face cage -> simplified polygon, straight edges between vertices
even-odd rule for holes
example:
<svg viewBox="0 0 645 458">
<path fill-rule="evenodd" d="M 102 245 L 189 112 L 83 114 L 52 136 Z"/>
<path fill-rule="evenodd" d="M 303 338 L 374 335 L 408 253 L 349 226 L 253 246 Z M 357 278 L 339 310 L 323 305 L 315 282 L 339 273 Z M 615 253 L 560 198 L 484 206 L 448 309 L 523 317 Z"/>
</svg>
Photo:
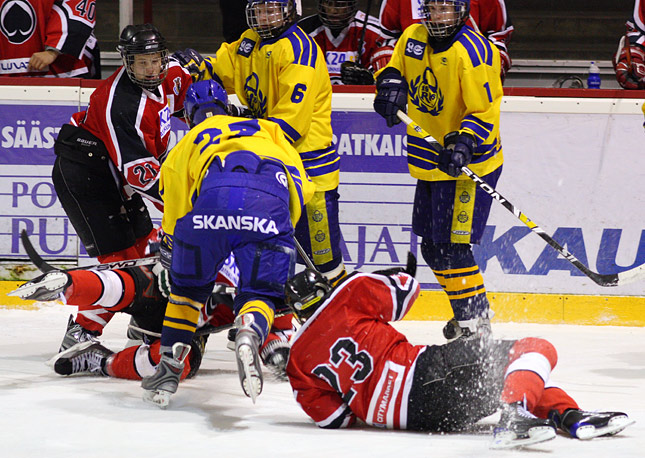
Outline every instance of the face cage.
<svg viewBox="0 0 645 458">
<path fill-rule="evenodd" d="M 320 0 L 318 6 L 318 14 L 323 25 L 333 30 L 341 30 L 348 26 L 354 18 L 358 9 L 357 0 L 352 0 L 348 1 L 342 0 Z M 328 8 L 334 8 L 336 11 L 332 14 L 328 14 Z"/>
<path fill-rule="evenodd" d="M 421 20 L 428 31 L 429 35 L 435 38 L 441 39 L 451 36 L 465 21 L 467 13 L 467 5 L 465 1 L 461 0 L 452 0 L 436 1 L 430 0 L 422 3 L 420 8 Z M 442 19 L 438 21 L 434 21 L 431 14 L 430 5 L 444 5 L 453 7 L 455 12 L 455 17 L 451 18 Z"/>
<path fill-rule="evenodd" d="M 246 8 L 246 13 L 247 25 L 259 35 L 263 39 L 269 39 L 277 37 L 285 30 L 290 27 L 295 18 L 295 9 L 293 0 L 289 0 L 287 3 L 276 1 L 261 2 L 249 3 Z M 281 11 L 281 19 L 268 24 L 260 24 L 258 17 L 262 14 L 260 9 L 266 9 L 268 5 L 275 5 L 280 7 Z"/>
<path fill-rule="evenodd" d="M 122 59 L 128 75 L 132 82 L 144 89 L 151 91 L 155 90 L 165 79 L 168 73 L 169 57 L 169 53 L 167 49 L 159 50 L 152 53 L 128 53 L 127 50 L 121 52 Z M 154 78 L 147 78 L 141 79 L 137 77 L 133 69 L 135 56 L 138 55 L 157 54 L 161 53 L 162 67 L 160 73 Z"/>
</svg>

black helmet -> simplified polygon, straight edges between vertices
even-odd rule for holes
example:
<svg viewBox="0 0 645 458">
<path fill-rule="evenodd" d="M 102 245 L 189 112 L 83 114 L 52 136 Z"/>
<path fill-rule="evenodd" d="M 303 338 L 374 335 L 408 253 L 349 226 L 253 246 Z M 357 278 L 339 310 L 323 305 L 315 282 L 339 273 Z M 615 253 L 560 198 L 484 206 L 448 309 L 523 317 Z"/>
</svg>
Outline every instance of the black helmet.
<svg viewBox="0 0 645 458">
<path fill-rule="evenodd" d="M 340 31 L 346 28 L 354 18 L 358 9 L 357 0 L 319 0 L 318 7 L 318 14 L 323 25 L 332 30 L 336 30 Z"/>
<path fill-rule="evenodd" d="M 317 271 L 307 268 L 287 281 L 285 287 L 285 301 L 295 315 L 299 322 L 303 322 L 311 316 L 325 300 L 329 295 L 333 289 L 330 281 Z"/>
<path fill-rule="evenodd" d="M 120 53 L 125 67 L 129 77 L 134 83 L 143 88 L 149 90 L 154 90 L 163 82 L 167 74 L 168 68 L 168 50 L 165 39 L 157 29 L 151 24 L 143 24 L 139 25 L 129 25 L 124 28 L 120 36 L 119 43 L 117 49 Z M 154 65 L 153 72 L 145 72 L 137 74 L 137 70 L 135 67 L 135 55 L 154 55 L 153 59 L 159 58 L 158 62 L 149 62 Z"/>
</svg>

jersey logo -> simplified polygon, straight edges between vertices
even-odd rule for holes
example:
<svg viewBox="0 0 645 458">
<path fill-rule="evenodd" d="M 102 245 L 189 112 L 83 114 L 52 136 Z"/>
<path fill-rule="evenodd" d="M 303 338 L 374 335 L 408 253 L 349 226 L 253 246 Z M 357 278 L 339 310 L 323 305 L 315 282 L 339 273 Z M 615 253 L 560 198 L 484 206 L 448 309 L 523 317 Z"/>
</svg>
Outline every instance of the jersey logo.
<svg viewBox="0 0 645 458">
<path fill-rule="evenodd" d="M 267 110 L 267 102 L 266 98 L 259 89 L 259 79 L 256 73 L 253 73 L 246 79 L 244 89 L 246 95 L 248 107 L 256 118 L 264 118 Z"/>
<path fill-rule="evenodd" d="M 37 21 L 35 11 L 29 2 L 24 0 L 5 1 L 0 8 L 0 29 L 4 35 L 11 44 L 18 45 L 24 43 L 31 38 L 35 30 Z"/>
<path fill-rule="evenodd" d="M 176 96 L 180 96 L 179 95 L 181 88 L 181 77 L 177 77 L 173 79 L 173 91 Z"/>
<path fill-rule="evenodd" d="M 423 74 L 410 82 L 410 102 L 417 107 L 420 112 L 429 114 L 433 116 L 438 116 L 443 109 L 444 97 L 442 92 L 438 87 L 438 82 L 431 68 L 427 67 Z"/>
<path fill-rule="evenodd" d="M 140 190 L 146 190 L 153 186 L 157 182 L 157 178 L 159 173 L 160 167 L 159 163 L 154 158 L 145 158 L 126 164 L 125 176 L 128 183 L 133 187 Z"/>
<path fill-rule="evenodd" d="M 274 220 L 247 215 L 231 215 L 227 216 L 219 215 L 194 215 L 192 219 L 193 223 L 193 229 L 198 230 L 234 230 L 238 231 L 242 230 L 267 234 L 280 235 Z"/>
<path fill-rule="evenodd" d="M 357 60 L 355 51 L 341 52 L 327 51 L 325 56 L 328 69 L 329 73 L 334 73 L 341 74 L 341 64 L 346 61 L 355 61 Z"/>
<path fill-rule="evenodd" d="M 426 43 L 420 42 L 420 41 L 409 38 L 406 44 L 405 49 L 405 55 L 419 60 L 422 60 L 426 47 Z"/>
<path fill-rule="evenodd" d="M 237 54 L 248 58 L 250 55 L 255 46 L 256 42 L 248 38 L 245 38 L 240 44 L 238 48 Z"/>
<path fill-rule="evenodd" d="M 160 124 L 160 137 L 162 138 L 170 132 L 171 126 L 171 113 L 169 108 L 167 105 L 158 112 L 159 116 Z"/>
</svg>

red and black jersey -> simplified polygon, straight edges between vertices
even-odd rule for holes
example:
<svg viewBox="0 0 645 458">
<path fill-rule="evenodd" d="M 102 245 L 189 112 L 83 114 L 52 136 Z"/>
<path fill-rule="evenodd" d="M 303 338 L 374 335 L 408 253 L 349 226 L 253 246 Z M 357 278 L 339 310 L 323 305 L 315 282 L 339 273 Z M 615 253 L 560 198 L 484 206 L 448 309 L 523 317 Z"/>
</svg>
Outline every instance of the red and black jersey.
<svg viewBox="0 0 645 458">
<path fill-rule="evenodd" d="M 466 24 L 488 38 L 500 51 L 503 72 L 506 72 L 511 66 L 511 61 L 507 47 L 514 29 L 507 14 L 504 0 L 471 0 L 470 16 Z M 398 38 L 409 25 L 421 22 L 420 7 L 422 0 L 384 0 L 381 5 L 379 20 L 386 34 Z"/>
<path fill-rule="evenodd" d="M 638 45 L 645 48 L 645 0 L 635 0 L 635 2 L 632 19 L 626 23 L 628 32 L 628 38 L 631 45 Z"/>
<path fill-rule="evenodd" d="M 348 277 L 301 327 L 292 342 L 287 372 L 296 400 L 319 427 L 336 428 L 349 426 L 357 417 L 371 425 L 397 429 L 406 429 L 408 399 L 417 358 L 428 347 L 413 345 L 388 323 L 403 318 L 419 295 L 419 283 L 412 277 L 403 273 L 391 276 L 357 273 Z"/>
<path fill-rule="evenodd" d="M 163 203 L 159 195 L 158 178 L 161 160 L 166 152 L 170 136 L 171 116 L 183 109 L 185 93 L 192 81 L 189 73 L 179 64 L 171 59 L 166 80 L 153 92 L 147 91 L 134 84 L 122 67 L 102 83 L 92 94 L 87 110 L 73 115 L 71 123 L 87 130 L 102 141 L 109 152 L 111 160 L 122 177 L 122 185 L 129 185 L 133 190 L 142 194 L 162 209 Z"/>
<path fill-rule="evenodd" d="M 96 47 L 96 39 L 92 33 L 95 25 L 95 0 L 0 0 L 0 76 L 88 77 L 92 59 L 91 53 Z M 29 60 L 34 53 L 44 51 L 48 48 L 54 48 L 62 52 L 51 65 L 41 71 L 27 71 Z"/>
<path fill-rule="evenodd" d="M 363 67 L 375 71 L 387 64 L 393 52 L 395 41 L 382 33 L 377 17 L 368 16 L 367 24 L 365 24 L 365 14 L 358 10 L 352 22 L 336 36 L 322 24 L 318 15 L 311 16 L 304 18 L 299 22 L 299 26 L 314 39 L 325 54 L 329 74 L 332 84 L 342 84 L 340 67 L 342 63 L 346 61 L 358 62 Z M 365 31 L 362 47 L 359 53 L 358 47 L 364 27 Z"/>
</svg>

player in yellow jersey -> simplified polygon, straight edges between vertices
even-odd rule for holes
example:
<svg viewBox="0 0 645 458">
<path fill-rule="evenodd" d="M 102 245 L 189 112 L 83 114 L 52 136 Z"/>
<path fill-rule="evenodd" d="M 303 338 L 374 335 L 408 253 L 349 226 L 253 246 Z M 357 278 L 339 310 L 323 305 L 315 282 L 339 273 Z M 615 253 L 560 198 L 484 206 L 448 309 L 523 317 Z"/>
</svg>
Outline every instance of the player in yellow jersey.
<svg viewBox="0 0 645 458">
<path fill-rule="evenodd" d="M 340 245 L 341 235 L 338 218 L 339 156 L 332 144 L 331 111 L 331 85 L 324 54 L 312 38 L 297 25 L 294 0 L 249 0 L 246 11 L 249 28 L 235 43 L 223 43 L 215 57 L 202 58 L 196 51 L 188 49 L 174 55 L 199 80 L 216 78 L 229 93 L 235 93 L 243 104 L 249 107 L 254 117 L 268 119 L 280 125 L 286 137 L 300 154 L 306 170 L 318 189 L 313 199 L 308 203 L 303 217 L 296 227 L 296 237 L 311 256 L 317 269 L 332 281 L 341 278 L 345 273 Z"/>
<path fill-rule="evenodd" d="M 270 121 L 229 116 L 227 93 L 216 81 L 210 80 L 193 84 L 187 93 L 184 107 L 191 129 L 168 155 L 160 171 L 160 189 L 164 204 L 162 227 L 165 234 L 161 252 L 162 263 L 170 270 L 171 288 L 161 336 L 161 360 L 154 375 L 143 379 L 144 399 L 163 407 L 168 405 L 170 394 L 175 393 L 201 309 L 211 293 L 218 270 L 232 251 L 239 269 L 238 292 L 234 300 L 237 330 L 235 348 L 241 384 L 246 395 L 254 400 L 262 389 L 262 374 L 258 352 L 272 325 L 276 308 L 284 304 L 284 283 L 294 273 L 296 254 L 293 230 L 303 208 L 313 195 L 316 188 L 305 172 L 300 156 L 285 138 L 279 126 Z"/>
<path fill-rule="evenodd" d="M 408 27 L 398 41 L 390 63 L 377 76 L 377 95 L 374 102 L 374 109 L 385 118 L 389 127 L 399 122 L 396 114 L 399 109 L 405 111 L 407 105 L 409 116 L 439 142 L 432 147 L 415 131 L 408 127 L 407 148 L 409 171 L 418 180 L 414 203 L 412 223 L 414 233 L 422 237 L 421 251 L 423 256 L 450 299 L 454 317 L 443 330 L 447 339 L 490 332 L 490 312 L 482 275 L 474 258 L 471 244 L 480 242 L 493 200 L 460 171 L 465 164 L 494 187 L 502 170 L 503 158 L 499 132 L 500 106 L 503 93 L 500 78 L 500 52 L 482 35 L 465 25 L 469 12 L 470 0 L 422 0 L 420 12 L 422 23 Z"/>
</svg>

